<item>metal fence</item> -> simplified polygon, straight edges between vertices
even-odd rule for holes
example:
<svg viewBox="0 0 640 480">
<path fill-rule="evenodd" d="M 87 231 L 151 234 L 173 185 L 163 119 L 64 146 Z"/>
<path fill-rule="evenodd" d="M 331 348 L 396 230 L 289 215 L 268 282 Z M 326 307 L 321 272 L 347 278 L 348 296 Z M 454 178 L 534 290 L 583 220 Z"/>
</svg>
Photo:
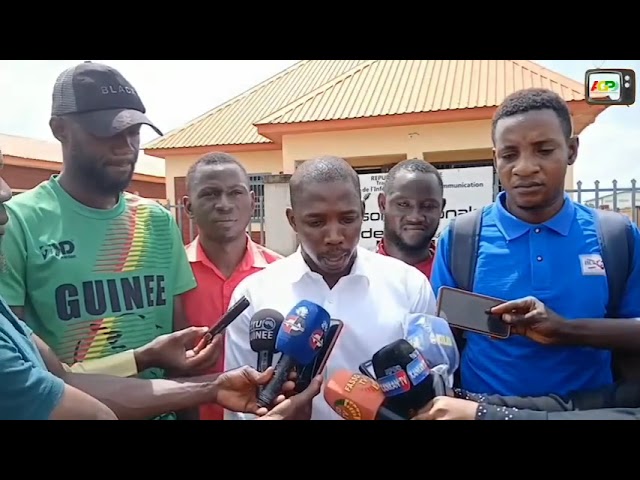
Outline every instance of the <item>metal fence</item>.
<svg viewBox="0 0 640 480">
<path fill-rule="evenodd" d="M 632 179 L 627 186 L 620 186 L 620 182 L 613 180 L 610 188 L 603 187 L 600 181 L 594 181 L 594 188 L 584 188 L 584 183 L 580 181 L 577 182 L 576 189 L 567 191 L 575 201 L 590 207 L 594 208 L 611 210 L 617 212 L 627 215 L 634 223 L 638 224 L 638 210 L 640 207 L 637 202 L 638 194 L 637 183 L 635 179 Z"/>
<path fill-rule="evenodd" d="M 627 215 L 634 223 L 638 224 L 640 207 L 638 200 L 640 196 L 635 178 L 625 186 L 620 186 L 620 182 L 613 180 L 610 187 L 602 186 L 601 181 L 595 181 L 592 188 L 586 188 L 582 181 L 576 182 L 576 189 L 566 190 L 572 199 L 577 202 L 593 208 L 605 209 L 615 211 Z M 256 204 L 251 223 L 247 226 L 247 231 L 254 240 L 264 245 L 265 241 L 265 204 L 263 175 L 252 175 L 251 180 L 251 188 L 255 195 Z M 168 209 L 176 213 L 175 217 L 179 227 L 182 232 L 185 243 L 192 241 L 196 237 L 197 231 L 194 222 L 190 220 L 184 211 L 184 205 L 162 204 Z M 495 193 L 501 190 L 498 183 L 494 186 Z"/>
</svg>

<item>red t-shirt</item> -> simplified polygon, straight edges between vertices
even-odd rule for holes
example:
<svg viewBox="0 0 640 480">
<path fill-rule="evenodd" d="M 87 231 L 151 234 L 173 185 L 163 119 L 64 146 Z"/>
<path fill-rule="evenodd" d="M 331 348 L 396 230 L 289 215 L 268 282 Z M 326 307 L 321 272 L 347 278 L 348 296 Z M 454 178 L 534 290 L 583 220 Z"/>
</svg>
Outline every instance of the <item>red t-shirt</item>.
<svg viewBox="0 0 640 480">
<path fill-rule="evenodd" d="M 432 270 L 436 247 L 436 243 L 433 239 L 429 247 L 430 257 L 426 260 L 418 264 L 412 265 L 423 273 L 429 280 Z M 384 246 L 382 239 L 377 245 L 376 252 L 383 255 L 388 256 Z"/>
<path fill-rule="evenodd" d="M 226 278 L 207 257 L 197 238 L 185 248 L 198 286 L 182 295 L 186 319 L 192 326 L 202 326 L 211 327 L 228 309 L 231 296 L 238 284 L 247 277 L 283 257 L 247 238 L 247 250 L 243 259 L 230 277 Z M 223 420 L 224 409 L 216 404 L 206 404 L 199 407 L 201 420 Z M 224 369 L 224 350 L 214 369 L 207 373 L 222 373 Z"/>
</svg>

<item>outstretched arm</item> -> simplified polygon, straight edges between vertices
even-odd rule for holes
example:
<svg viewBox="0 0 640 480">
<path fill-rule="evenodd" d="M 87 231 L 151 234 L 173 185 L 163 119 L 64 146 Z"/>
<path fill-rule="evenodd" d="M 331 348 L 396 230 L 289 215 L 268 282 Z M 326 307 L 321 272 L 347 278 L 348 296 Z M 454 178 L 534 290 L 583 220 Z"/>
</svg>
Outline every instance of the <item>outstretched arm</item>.
<svg viewBox="0 0 640 480">
<path fill-rule="evenodd" d="M 38 336 L 32 335 L 33 340 L 41 354 L 49 370 L 64 382 L 64 396 L 66 410 L 73 412 L 73 418 L 84 418 L 84 412 L 91 410 L 95 400 L 106 406 L 120 419 L 147 419 L 168 412 L 196 406 L 204 403 L 216 401 L 217 389 L 215 383 L 216 375 L 169 380 L 148 380 L 133 378 L 122 378 L 108 375 L 71 373 L 65 370 L 53 351 Z M 71 392 L 78 391 L 84 396 L 73 394 L 67 395 L 67 391 Z"/>
<path fill-rule="evenodd" d="M 74 387 L 65 384 L 64 380 L 42 366 L 35 350 L 27 355 L 26 350 L 33 349 L 33 345 L 20 344 L 20 335 L 25 335 L 25 341 L 32 335 L 25 325 L 22 332 L 15 333 L 0 331 L 0 419 L 18 420 L 77 419 L 97 420 L 102 419 L 116 419 L 114 412 L 101 402 Z M 65 376 L 65 372 L 57 358 L 53 364 L 57 374 Z"/>
<path fill-rule="evenodd" d="M 627 382 L 614 385 L 600 389 L 573 393 L 564 398 L 556 395 L 537 397 L 521 397 L 473 394 L 462 390 L 455 390 L 455 397 L 479 403 L 477 419 L 500 420 L 629 420 L 640 419 L 640 383 Z"/>
</svg>

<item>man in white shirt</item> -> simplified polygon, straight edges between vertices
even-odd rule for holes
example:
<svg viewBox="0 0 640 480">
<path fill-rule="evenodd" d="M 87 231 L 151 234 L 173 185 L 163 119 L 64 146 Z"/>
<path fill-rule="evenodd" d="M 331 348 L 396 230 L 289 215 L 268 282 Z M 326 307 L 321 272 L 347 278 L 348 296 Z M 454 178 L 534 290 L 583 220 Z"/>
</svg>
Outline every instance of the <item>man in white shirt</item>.
<svg viewBox="0 0 640 480">
<path fill-rule="evenodd" d="M 406 316 L 411 313 L 435 314 L 435 298 L 428 280 L 416 269 L 399 260 L 374 253 L 358 247 L 364 210 L 357 173 L 345 160 L 335 157 L 321 157 L 303 163 L 292 176 L 290 182 L 291 208 L 287 209 L 286 215 L 300 242 L 298 251 L 246 279 L 238 285 L 231 299 L 231 305 L 244 295 L 251 301 L 250 307 L 226 329 L 225 371 L 243 365 L 255 366 L 257 358 L 249 343 L 249 320 L 257 310 L 272 308 L 286 315 L 298 301 L 305 299 L 323 306 L 333 318 L 342 320 L 345 326 L 327 364 L 326 376 L 331 377 L 337 370 L 346 369 L 356 372 L 360 363 L 370 359 L 377 350 L 398 339 L 406 337 Z M 314 399 L 312 420 L 340 419 L 320 395 Z M 225 411 L 225 419 L 248 419 L 248 415 Z M 275 354 L 274 364 L 281 355 Z"/>
</svg>

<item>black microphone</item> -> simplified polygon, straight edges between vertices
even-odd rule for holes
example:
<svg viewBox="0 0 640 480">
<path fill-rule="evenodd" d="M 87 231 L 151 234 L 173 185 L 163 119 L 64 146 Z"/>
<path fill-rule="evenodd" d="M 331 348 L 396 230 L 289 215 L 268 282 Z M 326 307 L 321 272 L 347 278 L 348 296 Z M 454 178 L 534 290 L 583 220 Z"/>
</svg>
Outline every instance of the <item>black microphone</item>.
<svg viewBox="0 0 640 480">
<path fill-rule="evenodd" d="M 435 397 L 439 395 L 444 395 L 444 385 L 441 376 L 430 370 L 428 365 L 421 353 L 412 346 L 407 340 L 400 339 L 384 347 L 374 354 L 372 358 L 372 364 L 377 381 L 386 397 L 386 407 L 397 414 L 405 418 L 411 418 L 416 415 L 419 410 Z"/>
<path fill-rule="evenodd" d="M 249 330 L 250 334 L 250 345 L 252 350 L 257 353 L 257 371 L 264 372 L 272 365 L 274 353 L 276 353 L 276 338 L 281 325 L 284 319 L 283 315 L 278 311 L 271 309 L 263 309 L 258 311 L 251 317 Z"/>
</svg>

